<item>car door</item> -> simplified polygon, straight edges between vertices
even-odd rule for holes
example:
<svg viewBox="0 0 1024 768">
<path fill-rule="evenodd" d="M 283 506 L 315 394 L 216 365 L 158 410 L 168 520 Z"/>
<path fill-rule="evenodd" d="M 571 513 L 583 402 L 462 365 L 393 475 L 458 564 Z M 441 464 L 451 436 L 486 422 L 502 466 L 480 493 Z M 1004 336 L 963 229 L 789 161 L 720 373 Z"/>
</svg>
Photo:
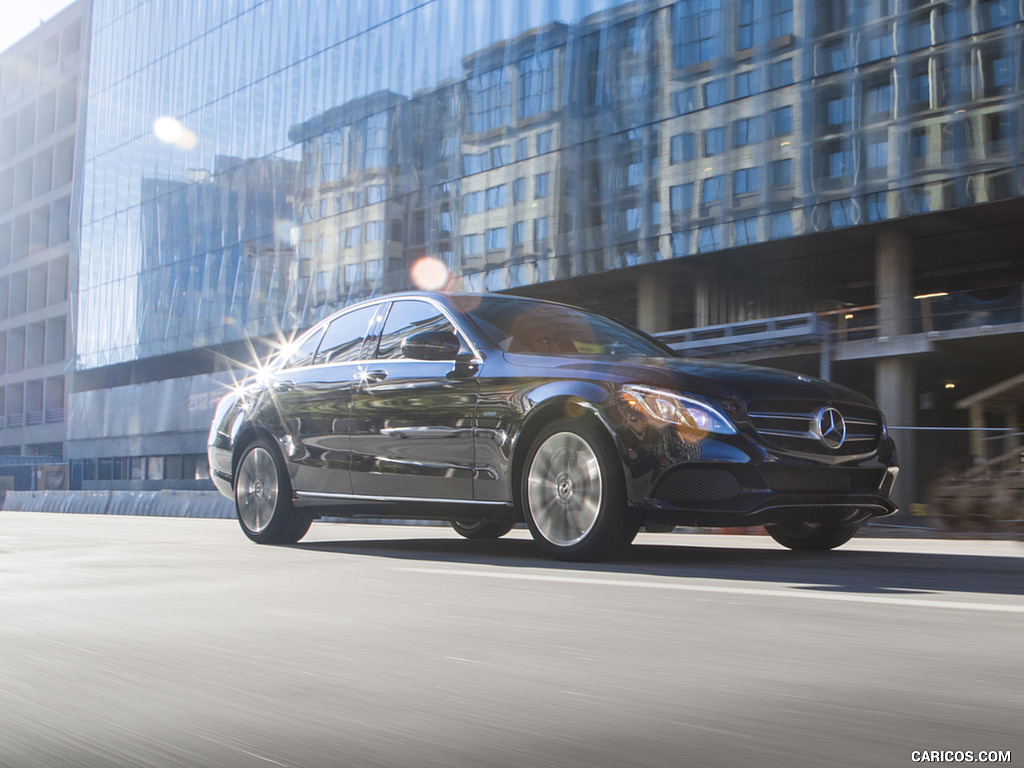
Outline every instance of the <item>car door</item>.
<svg viewBox="0 0 1024 768">
<path fill-rule="evenodd" d="M 375 358 L 363 367 L 352 395 L 352 491 L 358 495 L 387 498 L 472 500 L 473 496 L 474 456 L 474 420 L 478 394 L 477 367 L 453 360 L 433 361 L 408 359 L 402 352 L 402 342 L 413 334 L 428 331 L 450 330 L 459 335 L 466 354 L 471 348 L 437 304 L 424 300 L 412 298 L 393 301 L 381 331 Z"/>
<path fill-rule="evenodd" d="M 312 365 L 297 373 L 293 380 L 284 380 L 278 387 L 292 387 L 290 392 L 278 394 L 279 401 L 288 403 L 289 424 L 293 442 L 293 486 L 297 492 L 348 495 L 352 490 L 350 476 L 350 431 L 349 426 L 352 392 L 368 332 L 373 326 L 378 311 L 386 308 L 386 303 L 355 308 L 334 318 L 325 329 Z"/>
</svg>

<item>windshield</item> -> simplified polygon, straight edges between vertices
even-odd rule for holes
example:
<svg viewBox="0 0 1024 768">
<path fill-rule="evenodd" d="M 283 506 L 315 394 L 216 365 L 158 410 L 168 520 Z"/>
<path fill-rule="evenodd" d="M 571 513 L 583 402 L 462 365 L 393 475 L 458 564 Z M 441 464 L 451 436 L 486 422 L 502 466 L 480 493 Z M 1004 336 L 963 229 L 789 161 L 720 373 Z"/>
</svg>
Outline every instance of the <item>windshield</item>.
<svg viewBox="0 0 1024 768">
<path fill-rule="evenodd" d="M 638 332 L 616 321 L 567 306 L 492 296 L 468 296 L 455 299 L 462 310 L 471 317 L 494 345 L 507 352 L 546 355 L 571 356 L 673 356 L 672 351 Z"/>
</svg>

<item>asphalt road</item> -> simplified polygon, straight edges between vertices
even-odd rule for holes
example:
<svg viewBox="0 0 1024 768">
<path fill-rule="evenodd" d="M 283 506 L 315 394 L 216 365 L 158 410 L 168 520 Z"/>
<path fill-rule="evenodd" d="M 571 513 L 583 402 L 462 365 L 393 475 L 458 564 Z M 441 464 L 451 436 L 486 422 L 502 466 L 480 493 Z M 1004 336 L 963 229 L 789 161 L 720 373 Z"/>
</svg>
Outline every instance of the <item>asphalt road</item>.
<svg viewBox="0 0 1024 768">
<path fill-rule="evenodd" d="M 250 545 L 233 521 L 88 516 L 0 512 L 0 765 L 6 767 L 285 766 L 444 767 L 903 766 L 917 750 L 1007 750 L 1024 763 L 1024 549 L 1020 543 L 867 539 L 828 554 L 792 554 L 763 536 L 641 535 L 626 562 L 582 566 L 549 562 L 539 556 L 523 530 L 497 542 L 466 542 L 446 528 L 320 524 L 295 548 Z"/>
</svg>

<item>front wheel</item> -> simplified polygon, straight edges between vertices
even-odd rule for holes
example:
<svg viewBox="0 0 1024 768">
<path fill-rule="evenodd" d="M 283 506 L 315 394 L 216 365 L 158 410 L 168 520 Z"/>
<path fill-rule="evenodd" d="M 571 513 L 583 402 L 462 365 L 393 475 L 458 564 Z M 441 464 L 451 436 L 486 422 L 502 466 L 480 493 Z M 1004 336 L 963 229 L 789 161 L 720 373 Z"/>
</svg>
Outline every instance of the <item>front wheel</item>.
<svg viewBox="0 0 1024 768">
<path fill-rule="evenodd" d="M 508 533 L 514 527 L 514 523 L 498 521 L 481 521 L 458 520 L 449 522 L 454 530 L 463 537 L 470 539 L 497 539 Z"/>
<path fill-rule="evenodd" d="M 628 516 L 622 468 L 617 454 L 607 438 L 585 424 L 567 418 L 550 423 L 535 439 L 526 458 L 521 482 L 520 501 L 524 517 L 537 544 L 546 553 L 560 559 L 580 561 L 605 559 L 620 554 L 635 536 L 639 527 Z"/>
<path fill-rule="evenodd" d="M 848 542 L 859 530 L 860 525 L 840 525 L 810 522 L 798 522 L 794 523 L 780 523 L 766 526 L 766 530 L 775 541 L 793 550 L 804 551 L 818 551 L 834 549 Z"/>
<path fill-rule="evenodd" d="M 300 540 L 310 528 L 312 518 L 297 511 L 291 501 L 291 488 L 286 469 L 275 447 L 265 440 L 259 440 L 248 446 L 239 463 L 235 475 L 235 501 L 237 517 L 244 534 L 254 542 L 264 544 L 293 544 Z"/>
</svg>

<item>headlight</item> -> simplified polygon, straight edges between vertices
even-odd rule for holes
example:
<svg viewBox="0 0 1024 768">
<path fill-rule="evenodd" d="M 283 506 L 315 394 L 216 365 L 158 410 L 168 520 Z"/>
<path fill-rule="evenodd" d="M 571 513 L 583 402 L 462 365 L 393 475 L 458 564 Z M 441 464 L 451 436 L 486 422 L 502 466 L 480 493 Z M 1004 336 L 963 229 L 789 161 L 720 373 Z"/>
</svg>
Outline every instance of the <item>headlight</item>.
<svg viewBox="0 0 1024 768">
<path fill-rule="evenodd" d="M 621 392 L 630 405 L 657 420 L 704 432 L 720 434 L 736 434 L 737 430 L 725 415 L 709 404 L 693 398 L 664 390 L 640 386 L 628 385 L 621 388 Z"/>
</svg>

